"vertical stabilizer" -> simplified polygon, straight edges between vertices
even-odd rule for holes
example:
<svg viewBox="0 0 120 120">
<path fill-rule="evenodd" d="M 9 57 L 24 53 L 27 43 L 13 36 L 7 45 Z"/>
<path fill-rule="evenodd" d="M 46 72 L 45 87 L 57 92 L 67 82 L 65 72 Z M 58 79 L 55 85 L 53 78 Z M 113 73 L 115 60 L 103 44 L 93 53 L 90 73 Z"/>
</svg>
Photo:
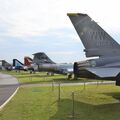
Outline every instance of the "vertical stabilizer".
<svg viewBox="0 0 120 120">
<path fill-rule="evenodd" d="M 11 64 L 4 60 L 1 60 L 1 63 L 2 69 L 6 70 L 4 69 L 10 70 L 11 68 Z"/>
<path fill-rule="evenodd" d="M 106 32 L 93 20 L 86 14 L 78 13 L 77 14 L 73 13 L 69 13 L 66 15 L 68 15 L 79 36 L 85 48 L 85 50 L 84 50 L 86 53 L 86 57 L 103 56 L 115 56 L 120 55 L 120 45 Z"/>
<path fill-rule="evenodd" d="M 33 63 L 40 64 L 45 63 L 49 63 L 53 64 L 54 63 L 44 52 L 41 52 L 33 54 L 34 55 L 33 62 Z"/>
<path fill-rule="evenodd" d="M 16 59 L 13 59 L 13 67 L 23 67 L 23 63 L 22 63 Z"/>
<path fill-rule="evenodd" d="M 27 66 L 31 65 L 33 61 L 30 57 L 25 56 L 24 59 L 24 65 Z"/>
</svg>

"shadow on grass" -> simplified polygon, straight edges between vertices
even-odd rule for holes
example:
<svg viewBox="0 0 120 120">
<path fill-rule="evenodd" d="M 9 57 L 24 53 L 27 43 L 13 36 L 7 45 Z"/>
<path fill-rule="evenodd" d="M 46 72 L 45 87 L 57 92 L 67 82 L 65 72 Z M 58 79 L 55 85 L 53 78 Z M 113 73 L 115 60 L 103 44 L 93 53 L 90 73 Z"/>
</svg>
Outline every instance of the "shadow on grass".
<svg viewBox="0 0 120 120">
<path fill-rule="evenodd" d="M 120 120 L 120 113 L 119 115 L 120 107 L 120 103 L 105 104 L 99 105 L 93 105 L 77 101 L 73 102 L 75 103 L 74 109 L 75 113 L 75 116 L 74 120 Z M 57 112 L 52 116 L 51 116 L 49 120 L 73 120 L 72 116 L 71 118 L 72 112 L 72 100 L 68 99 L 62 99 L 58 105 Z"/>
<path fill-rule="evenodd" d="M 113 93 L 101 93 L 106 95 L 108 96 L 111 96 L 115 99 L 120 101 L 120 92 L 115 92 Z"/>
</svg>

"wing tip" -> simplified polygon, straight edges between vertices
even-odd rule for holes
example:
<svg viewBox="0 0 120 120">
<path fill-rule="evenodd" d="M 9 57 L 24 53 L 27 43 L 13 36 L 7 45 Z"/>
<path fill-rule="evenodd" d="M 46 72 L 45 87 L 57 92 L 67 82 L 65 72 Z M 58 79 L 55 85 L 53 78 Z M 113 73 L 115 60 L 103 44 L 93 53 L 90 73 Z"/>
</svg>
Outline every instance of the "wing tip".
<svg viewBox="0 0 120 120">
<path fill-rule="evenodd" d="M 86 16 L 88 14 L 80 13 L 67 13 L 67 16 L 80 16 L 78 15 Z"/>
</svg>

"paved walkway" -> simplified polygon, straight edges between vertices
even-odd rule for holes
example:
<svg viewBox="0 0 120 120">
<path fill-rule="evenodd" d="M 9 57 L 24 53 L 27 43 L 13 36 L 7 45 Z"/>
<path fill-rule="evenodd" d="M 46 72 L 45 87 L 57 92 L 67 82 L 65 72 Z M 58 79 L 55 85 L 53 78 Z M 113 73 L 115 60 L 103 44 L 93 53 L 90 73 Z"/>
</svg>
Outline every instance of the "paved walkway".
<svg viewBox="0 0 120 120">
<path fill-rule="evenodd" d="M 70 83 L 60 83 L 62 87 L 63 86 L 78 86 L 83 85 L 94 84 L 98 85 L 96 84 L 115 84 L 115 81 L 100 81 L 102 82 L 99 81 L 97 82 L 84 82 L 86 83 L 82 82 Z M 38 86 L 44 87 L 42 86 L 46 87 L 53 86 L 51 85 L 58 86 L 59 84 L 55 82 L 53 83 L 44 83 L 30 84 L 22 84 L 19 86 L 26 87 L 40 87 Z"/>
<path fill-rule="evenodd" d="M 14 77 L 13 76 L 0 73 L 0 108 L 2 108 L 9 100 L 14 94 L 19 86 L 18 80 Z"/>
</svg>

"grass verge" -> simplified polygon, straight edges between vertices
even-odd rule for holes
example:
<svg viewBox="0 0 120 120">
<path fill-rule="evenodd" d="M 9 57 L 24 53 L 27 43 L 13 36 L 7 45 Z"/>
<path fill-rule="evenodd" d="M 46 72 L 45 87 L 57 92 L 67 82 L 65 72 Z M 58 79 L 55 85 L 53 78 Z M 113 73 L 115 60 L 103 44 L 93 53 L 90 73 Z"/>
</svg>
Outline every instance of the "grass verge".
<svg viewBox="0 0 120 120">
<path fill-rule="evenodd" d="M 51 87 L 21 87 L 18 92 L 15 96 L 1 112 L 0 110 L 0 120 L 51 120 L 71 120 L 70 116 L 72 112 L 72 101 L 71 92 L 74 91 L 75 93 L 75 110 L 75 120 L 119 120 L 120 118 L 120 113 L 119 115 L 120 107 L 120 87 L 119 87 L 112 85 L 98 85 L 100 86 L 92 85 L 87 85 L 85 89 L 82 89 L 85 87 L 81 86 L 61 87 L 61 98 L 59 103 L 58 100 L 58 87 L 55 87 L 53 92 Z"/>
<path fill-rule="evenodd" d="M 29 72 L 25 71 L 15 72 L 17 71 L 0 71 L 3 73 L 12 75 L 18 78 L 19 82 L 22 84 L 31 84 L 32 82 L 32 84 L 36 83 L 34 84 L 41 83 L 49 83 L 53 81 L 55 82 L 70 83 L 82 82 L 93 81 L 97 81 L 95 80 L 91 80 L 86 78 L 82 78 L 77 80 L 73 79 L 67 79 L 67 76 L 66 75 L 56 74 L 53 76 L 47 75 L 47 73 L 45 72 L 38 72 L 34 74 L 30 74 Z"/>
</svg>

